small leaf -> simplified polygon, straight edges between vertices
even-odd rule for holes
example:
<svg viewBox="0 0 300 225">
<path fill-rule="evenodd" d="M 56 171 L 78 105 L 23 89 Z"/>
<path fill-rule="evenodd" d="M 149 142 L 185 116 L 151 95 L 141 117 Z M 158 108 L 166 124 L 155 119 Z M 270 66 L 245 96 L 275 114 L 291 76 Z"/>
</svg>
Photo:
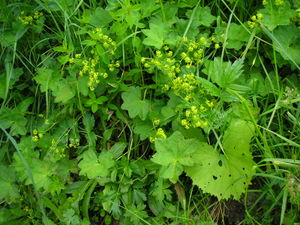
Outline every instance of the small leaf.
<svg viewBox="0 0 300 225">
<path fill-rule="evenodd" d="M 74 88 L 71 87 L 67 80 L 60 80 L 60 82 L 58 82 L 56 87 L 54 88 L 53 89 L 53 94 L 56 98 L 55 97 L 55 102 L 60 102 L 65 103 L 71 99 L 75 96 L 75 92 Z"/>
<path fill-rule="evenodd" d="M 155 131 L 154 133 L 152 122 L 148 120 L 143 121 L 139 119 L 135 120 L 134 121 L 134 133 L 140 135 L 140 139 L 143 140 L 147 139 L 148 138 L 153 135 L 154 137 L 155 133 Z"/>
<path fill-rule="evenodd" d="M 107 25 L 108 24 L 113 21 L 113 19 L 107 10 L 97 7 L 99 8 L 96 8 L 92 15 L 89 18 L 89 23 L 94 26 L 97 27 L 103 27 Z"/>
<path fill-rule="evenodd" d="M 115 163 L 113 159 L 114 157 L 113 153 L 112 153 L 108 151 L 103 151 L 97 156 L 95 152 L 93 150 L 89 150 L 85 152 L 84 152 L 82 156 L 82 159 L 78 165 L 81 170 L 80 171 L 80 175 L 82 175 L 86 176 L 90 179 L 93 179 L 97 177 L 107 177 L 109 174 L 110 168 L 112 168 L 113 167 Z"/>
<path fill-rule="evenodd" d="M 247 31 L 242 25 L 238 25 L 234 23 L 231 23 L 229 28 L 228 35 L 228 43 L 226 46 L 226 48 L 232 48 L 238 50 L 240 50 L 245 43 L 250 39 L 250 35 Z"/>
<path fill-rule="evenodd" d="M 227 62 L 223 62 L 220 58 L 216 57 L 212 63 L 212 61 L 208 61 L 205 66 L 205 69 L 202 71 L 205 73 L 211 78 L 213 82 L 217 83 L 220 87 L 225 88 L 227 87 L 240 77 L 243 71 L 242 69 L 243 67 L 243 59 L 239 59 L 234 62 L 235 63 Z"/>
<path fill-rule="evenodd" d="M 118 142 L 114 144 L 109 150 L 114 156 L 114 158 L 116 158 L 120 157 L 123 153 L 127 146 L 127 143 L 123 142 Z"/>
<path fill-rule="evenodd" d="M 122 93 L 122 98 L 124 102 L 121 107 L 123 109 L 127 110 L 129 114 L 130 118 L 134 118 L 138 116 L 143 120 L 145 120 L 148 114 L 150 109 L 150 105 L 148 100 L 141 100 L 141 91 L 140 87 L 129 87 L 127 92 Z"/>
<path fill-rule="evenodd" d="M 211 14 L 211 9 L 207 6 L 205 7 L 198 7 L 195 12 L 193 19 L 192 16 L 192 10 L 190 10 L 187 12 L 187 16 L 190 20 L 192 17 L 192 26 L 198 26 L 203 25 L 207 27 L 209 26 L 215 21 L 216 17 Z"/>
<path fill-rule="evenodd" d="M 145 45 L 157 47 L 155 48 L 159 49 L 163 46 L 164 42 L 164 41 L 167 37 L 169 29 L 169 28 L 168 24 L 161 21 L 162 20 L 155 19 L 157 20 L 151 20 L 150 23 L 150 29 L 143 29 L 142 32 L 147 36 L 144 40 L 143 42 Z"/>
<path fill-rule="evenodd" d="M 199 143 L 196 139 L 185 139 L 180 132 L 174 132 L 173 135 L 166 139 L 160 139 L 155 142 L 155 148 L 157 152 L 153 156 L 152 161 L 162 166 L 160 173 L 162 178 L 170 179 L 174 184 L 178 180 L 178 176 L 183 172 L 183 166 L 191 166 L 194 164 L 194 160 L 191 155 L 196 151 Z"/>
</svg>

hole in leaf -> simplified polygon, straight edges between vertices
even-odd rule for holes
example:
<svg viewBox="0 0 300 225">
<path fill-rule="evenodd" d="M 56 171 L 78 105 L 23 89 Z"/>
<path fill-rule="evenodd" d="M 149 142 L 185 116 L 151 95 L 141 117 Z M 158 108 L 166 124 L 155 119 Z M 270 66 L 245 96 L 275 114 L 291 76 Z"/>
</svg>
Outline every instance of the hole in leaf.
<svg viewBox="0 0 300 225">
<path fill-rule="evenodd" d="M 242 170 L 245 170 L 245 168 L 242 168 Z"/>
<path fill-rule="evenodd" d="M 217 180 L 217 177 L 215 176 L 212 177 L 214 178 L 212 179 Z"/>
<path fill-rule="evenodd" d="M 243 182 L 244 185 L 247 185 L 245 184 L 247 183 Z"/>
<path fill-rule="evenodd" d="M 229 177 L 231 177 L 231 174 L 229 174 Z"/>
<path fill-rule="evenodd" d="M 222 167 L 222 160 L 219 160 L 218 163 L 219 166 Z"/>
</svg>

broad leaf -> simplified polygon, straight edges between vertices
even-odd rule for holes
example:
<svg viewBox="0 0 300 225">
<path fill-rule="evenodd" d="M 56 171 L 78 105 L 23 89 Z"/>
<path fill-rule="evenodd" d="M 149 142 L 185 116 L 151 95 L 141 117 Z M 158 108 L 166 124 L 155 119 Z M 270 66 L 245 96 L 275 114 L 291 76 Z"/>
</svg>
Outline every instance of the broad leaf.
<svg viewBox="0 0 300 225">
<path fill-rule="evenodd" d="M 215 21 L 216 17 L 211 14 L 211 12 L 210 8 L 206 6 L 207 7 L 198 7 L 195 12 L 193 18 L 192 17 L 192 10 L 190 10 L 187 12 L 187 16 L 190 20 L 192 18 L 193 20 L 192 21 L 192 26 L 196 26 L 203 25 L 208 27 L 209 26 Z"/>
<path fill-rule="evenodd" d="M 236 50 L 240 50 L 246 43 L 250 38 L 250 35 L 242 25 L 238 25 L 234 23 L 231 23 L 229 28 L 228 35 L 228 43 L 226 46 L 226 48 L 232 48 Z"/>
<path fill-rule="evenodd" d="M 284 59 L 289 60 L 294 60 L 296 64 L 300 64 L 300 53 L 299 55 L 300 49 L 300 33 L 299 28 L 293 25 L 288 25 L 290 26 L 281 26 L 275 29 L 273 33 L 274 37 L 273 36 L 273 41 L 276 52 L 277 51 L 282 55 Z"/>
<path fill-rule="evenodd" d="M 213 147 L 205 143 L 200 144 L 198 152 L 192 156 L 197 163 L 194 166 L 186 167 L 185 172 L 186 170 L 188 176 L 192 178 L 194 184 L 200 187 L 203 191 L 216 196 L 219 200 L 223 199 L 227 199 L 231 197 L 238 200 L 243 192 L 244 193 L 251 182 L 251 178 L 254 172 L 253 166 L 255 165 L 252 159 L 252 156 L 249 150 L 250 148 L 249 144 L 253 134 L 253 127 L 248 122 L 241 120 L 235 120 L 229 126 L 224 135 L 223 141 L 224 155 L 213 149 Z"/>
<path fill-rule="evenodd" d="M 205 69 L 202 71 L 205 73 L 211 78 L 213 82 L 217 83 L 220 87 L 224 88 L 228 87 L 236 80 L 240 77 L 243 71 L 242 69 L 243 67 L 243 59 L 239 59 L 234 62 L 235 63 L 228 62 L 224 62 L 219 58 L 215 58 L 214 61 L 208 61 L 205 66 Z M 217 92 L 215 89 L 215 94 L 217 94 Z"/>
<path fill-rule="evenodd" d="M 40 68 L 38 69 L 38 73 L 34 78 L 39 85 L 40 83 L 40 87 L 42 92 L 46 92 L 47 90 L 51 90 L 53 94 L 56 98 L 55 97 L 55 102 L 60 102 L 65 103 L 69 100 L 73 98 L 75 95 L 75 89 L 71 86 L 69 81 L 66 79 L 62 78 L 62 76 L 56 71 L 51 69 L 45 68 Z"/>
<path fill-rule="evenodd" d="M 143 121 L 139 119 L 138 119 L 134 121 L 134 133 L 138 134 L 139 135 L 141 140 L 145 140 L 145 139 L 155 135 L 155 131 L 154 131 L 152 122 L 148 120 Z"/>
<path fill-rule="evenodd" d="M 129 87 L 127 92 L 122 93 L 122 98 L 124 102 L 121 107 L 123 109 L 127 110 L 129 114 L 130 118 L 134 118 L 138 116 L 143 120 L 145 120 L 149 112 L 150 108 L 150 104 L 148 100 L 141 100 L 141 91 L 140 87 Z"/>
<path fill-rule="evenodd" d="M 184 139 L 183 135 L 179 132 L 175 132 L 173 135 L 166 139 L 160 139 L 155 142 L 155 148 L 157 152 L 153 155 L 152 161 L 162 166 L 160 173 L 162 178 L 170 179 L 174 184 L 178 180 L 178 176 L 183 172 L 184 166 L 190 166 L 194 165 L 194 160 L 192 155 L 198 148 L 199 142 L 195 139 Z"/>
<path fill-rule="evenodd" d="M 111 16 L 108 11 L 98 7 L 99 8 L 96 8 L 94 12 L 89 16 L 89 20 L 88 18 L 90 24 L 96 27 L 103 27 L 111 22 L 112 22 L 113 18 Z"/>
<path fill-rule="evenodd" d="M 284 1 L 283 5 L 277 6 L 274 3 L 274 1 L 270 1 L 266 6 L 265 8 L 258 11 L 258 13 L 260 13 L 263 15 L 262 22 L 270 31 L 273 31 L 277 26 L 282 25 L 287 25 L 290 23 L 290 19 L 294 16 L 296 15 L 296 11 L 291 9 L 290 7 L 290 3 L 288 1 Z"/>
<path fill-rule="evenodd" d="M 114 167 L 115 161 L 113 160 L 114 156 L 113 153 L 107 151 L 103 151 L 97 156 L 95 152 L 93 150 L 89 150 L 85 152 L 84 152 L 82 156 L 82 159 L 78 165 L 81 170 L 80 171 L 80 175 L 82 175 L 86 176 L 90 179 L 93 179 L 99 177 L 107 177 L 109 174 L 110 168 Z"/>
<path fill-rule="evenodd" d="M 143 42 L 145 45 L 157 47 L 155 48 L 159 49 L 163 46 L 164 42 L 164 41 L 167 37 L 169 29 L 169 28 L 168 24 L 165 23 L 158 19 L 152 19 L 150 22 L 150 29 L 146 29 L 142 30 L 145 35 L 147 36 L 144 40 Z"/>
<path fill-rule="evenodd" d="M 10 203 L 13 200 L 19 197 L 19 192 L 17 187 L 15 183 L 15 173 L 13 169 L 14 168 L 7 167 L 3 165 L 0 165 L 0 200 L 4 199 L 8 202 Z"/>
</svg>

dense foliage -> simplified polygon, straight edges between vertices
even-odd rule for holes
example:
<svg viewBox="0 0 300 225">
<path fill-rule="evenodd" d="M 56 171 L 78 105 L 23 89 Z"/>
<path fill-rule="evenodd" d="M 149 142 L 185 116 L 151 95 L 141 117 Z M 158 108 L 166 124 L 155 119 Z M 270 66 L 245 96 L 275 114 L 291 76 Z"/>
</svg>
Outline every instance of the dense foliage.
<svg viewBox="0 0 300 225">
<path fill-rule="evenodd" d="M 209 0 L 105 0 L 1 0 L 0 5 L 0 51 L 0 224 L 65 224 L 69 225 L 112 224 L 281 224 L 290 225 L 299 223 L 300 197 L 300 94 L 299 90 L 300 36 L 300 3 L 296 0 Z"/>
</svg>

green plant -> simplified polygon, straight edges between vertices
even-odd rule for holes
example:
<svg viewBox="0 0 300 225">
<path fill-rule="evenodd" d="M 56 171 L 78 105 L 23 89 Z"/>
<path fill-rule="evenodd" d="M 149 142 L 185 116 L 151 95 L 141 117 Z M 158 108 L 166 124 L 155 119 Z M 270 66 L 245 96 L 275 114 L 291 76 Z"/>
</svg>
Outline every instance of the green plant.
<svg viewBox="0 0 300 225">
<path fill-rule="evenodd" d="M 0 224 L 155 224 L 295 224 L 299 222 L 299 146 L 300 117 L 299 70 L 299 3 L 293 0 L 235 1 L 231 0 L 211 1 L 184 0 L 172 1 L 152 0 L 64 1 L 60 0 L 32 1 L 5 0 L 0 3 L 1 28 L 0 33 L 0 105 Z M 243 212 L 238 217 L 232 213 L 235 205 L 239 205 Z"/>
</svg>

